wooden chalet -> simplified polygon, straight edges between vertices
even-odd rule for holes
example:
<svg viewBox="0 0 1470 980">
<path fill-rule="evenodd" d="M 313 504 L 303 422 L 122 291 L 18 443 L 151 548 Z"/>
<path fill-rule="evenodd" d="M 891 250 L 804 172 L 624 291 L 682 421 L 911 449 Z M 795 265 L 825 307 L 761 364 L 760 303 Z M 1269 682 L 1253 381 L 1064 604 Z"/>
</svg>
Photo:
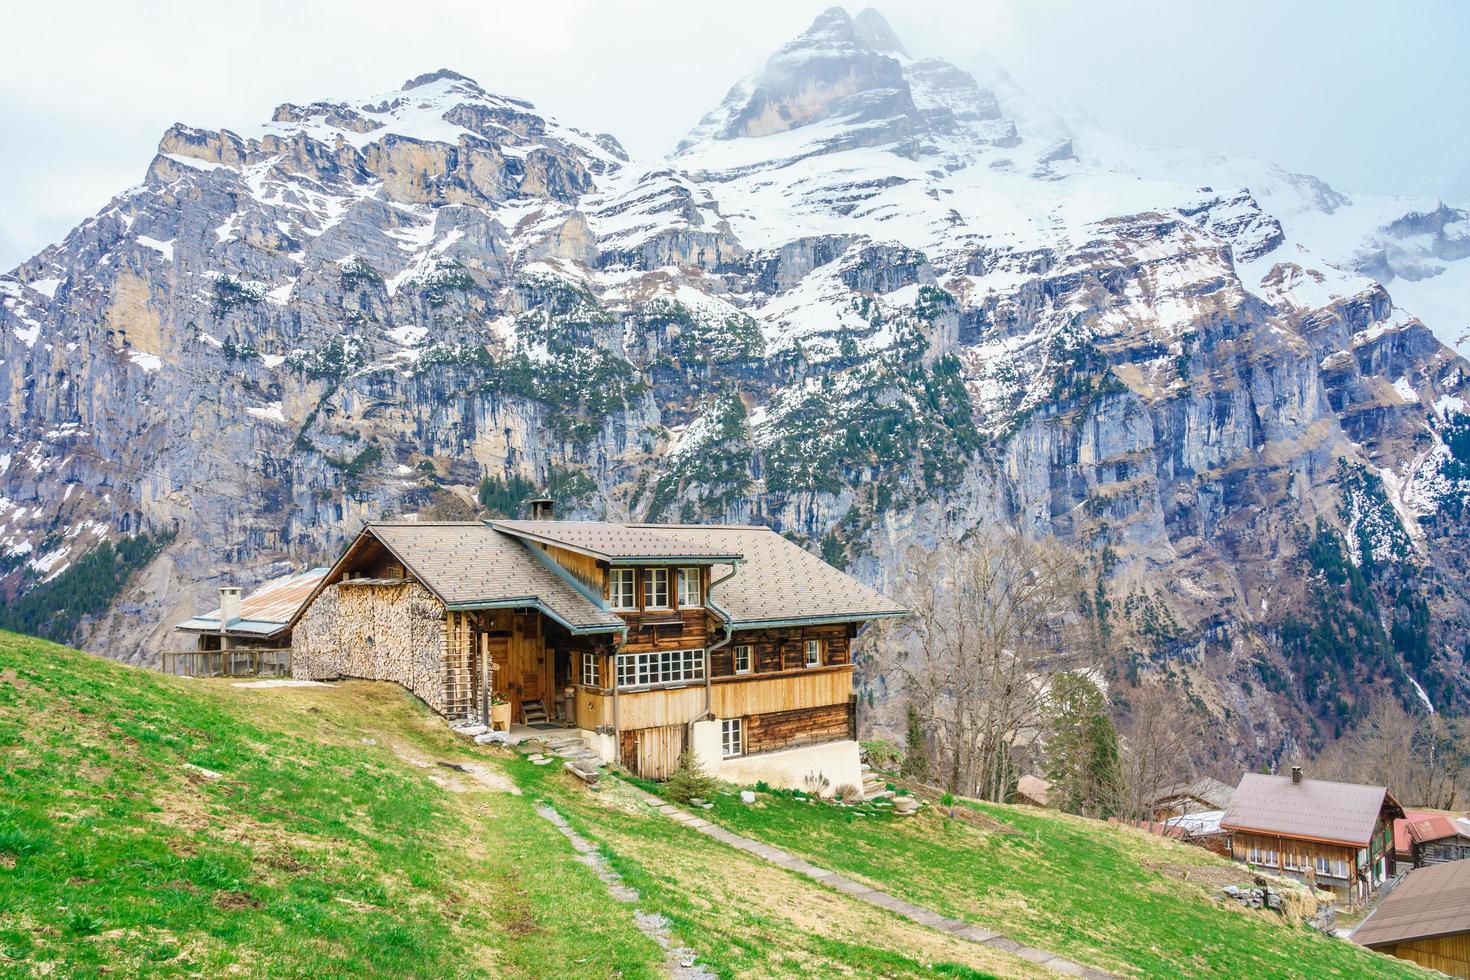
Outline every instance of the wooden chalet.
<svg viewBox="0 0 1470 980">
<path fill-rule="evenodd" d="M 1370 915 L 1351 934 L 1352 940 L 1368 948 L 1409 961 L 1452 977 L 1470 979 L 1470 861 L 1454 861 L 1413 870 L 1395 887 L 1384 896 Z"/>
<path fill-rule="evenodd" d="M 1350 908 L 1360 905 L 1386 880 L 1394 875 L 1393 821 L 1403 815 L 1403 809 L 1384 787 L 1305 779 L 1300 767 L 1293 767 L 1290 777 L 1247 773 L 1235 790 L 1219 828 L 1229 833 L 1232 858 L 1269 871 L 1293 877 L 1333 894 Z"/>
<path fill-rule="evenodd" d="M 667 778 L 688 746 L 714 774 L 730 781 L 800 787 L 811 772 L 824 773 L 830 788 L 861 785 L 850 645 L 865 622 L 904 614 L 900 606 L 763 527 L 622 524 L 553 520 L 542 510 L 543 519 L 454 523 L 385 522 L 367 525 L 321 582 L 293 624 L 293 676 L 316 679 L 355 677 L 396 681 L 448 719 L 490 721 L 493 702 L 508 702 L 513 724 L 574 729 L 603 757 L 648 778 Z"/>
</svg>

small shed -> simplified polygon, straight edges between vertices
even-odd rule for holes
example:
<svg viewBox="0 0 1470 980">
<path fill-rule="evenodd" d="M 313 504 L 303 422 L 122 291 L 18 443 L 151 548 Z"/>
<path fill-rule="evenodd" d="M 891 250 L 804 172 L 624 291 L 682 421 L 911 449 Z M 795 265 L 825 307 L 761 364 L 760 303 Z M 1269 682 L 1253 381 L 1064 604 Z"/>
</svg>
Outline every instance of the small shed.
<svg viewBox="0 0 1470 980">
<path fill-rule="evenodd" d="M 1352 940 L 1364 946 L 1464 980 L 1470 980 L 1470 861 L 1457 861 L 1413 870 L 1379 902 L 1376 908 L 1351 935 Z"/>
<path fill-rule="evenodd" d="M 187 646 L 162 654 L 164 672 L 194 675 L 288 674 L 290 670 L 291 620 L 329 571 L 320 567 L 272 578 L 244 598 L 236 585 L 219 587 L 219 606 L 176 625 L 175 630 L 189 638 Z"/>
<path fill-rule="evenodd" d="M 1456 861 L 1470 860 L 1470 819 L 1440 814 L 1434 814 L 1405 821 L 1411 848 L 1412 864 L 1417 867 Z"/>
<path fill-rule="evenodd" d="M 1221 811 L 1228 809 L 1234 791 L 1233 787 L 1210 777 L 1201 777 L 1191 781 L 1178 783 L 1160 790 L 1148 803 L 1148 809 L 1154 821 L 1164 822 L 1176 817 L 1194 813 Z"/>
</svg>

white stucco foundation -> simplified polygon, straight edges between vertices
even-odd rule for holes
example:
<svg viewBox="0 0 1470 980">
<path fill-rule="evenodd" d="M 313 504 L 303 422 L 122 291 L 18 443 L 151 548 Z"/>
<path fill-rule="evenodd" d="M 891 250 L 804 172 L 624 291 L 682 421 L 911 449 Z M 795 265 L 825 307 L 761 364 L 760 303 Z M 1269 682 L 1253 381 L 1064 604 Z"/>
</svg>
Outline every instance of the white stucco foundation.
<svg viewBox="0 0 1470 980">
<path fill-rule="evenodd" d="M 708 772 L 720 780 L 742 786 L 763 782 L 775 788 L 812 790 L 807 778 L 812 773 L 819 773 L 828 779 L 826 791 L 828 796 L 839 787 L 850 786 L 860 789 L 863 782 L 859 744 L 852 740 L 833 741 L 731 758 L 722 758 L 719 721 L 705 721 L 692 724 L 691 747 Z"/>
</svg>

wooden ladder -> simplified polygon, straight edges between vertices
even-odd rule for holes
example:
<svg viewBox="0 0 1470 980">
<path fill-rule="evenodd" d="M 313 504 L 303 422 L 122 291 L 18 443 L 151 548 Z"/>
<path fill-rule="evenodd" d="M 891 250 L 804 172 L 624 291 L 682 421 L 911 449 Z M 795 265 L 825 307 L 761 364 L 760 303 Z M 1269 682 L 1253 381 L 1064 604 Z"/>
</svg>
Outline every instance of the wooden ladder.
<svg viewBox="0 0 1470 980">
<path fill-rule="evenodd" d="M 521 702 L 521 709 L 524 723 L 530 725 L 547 723 L 548 717 L 542 700 L 528 700 Z"/>
</svg>

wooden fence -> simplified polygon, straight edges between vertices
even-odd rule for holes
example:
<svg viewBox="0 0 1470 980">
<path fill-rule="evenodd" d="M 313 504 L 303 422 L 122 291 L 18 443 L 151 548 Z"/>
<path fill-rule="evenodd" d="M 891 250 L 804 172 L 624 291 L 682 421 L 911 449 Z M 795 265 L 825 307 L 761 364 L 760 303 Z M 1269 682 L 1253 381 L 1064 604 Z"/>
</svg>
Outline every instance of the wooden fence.
<svg viewBox="0 0 1470 980">
<path fill-rule="evenodd" d="M 161 654 L 161 672 L 180 676 L 201 677 L 289 677 L 291 672 L 291 648 L 243 648 L 239 649 L 200 651 L 166 651 Z"/>
</svg>

